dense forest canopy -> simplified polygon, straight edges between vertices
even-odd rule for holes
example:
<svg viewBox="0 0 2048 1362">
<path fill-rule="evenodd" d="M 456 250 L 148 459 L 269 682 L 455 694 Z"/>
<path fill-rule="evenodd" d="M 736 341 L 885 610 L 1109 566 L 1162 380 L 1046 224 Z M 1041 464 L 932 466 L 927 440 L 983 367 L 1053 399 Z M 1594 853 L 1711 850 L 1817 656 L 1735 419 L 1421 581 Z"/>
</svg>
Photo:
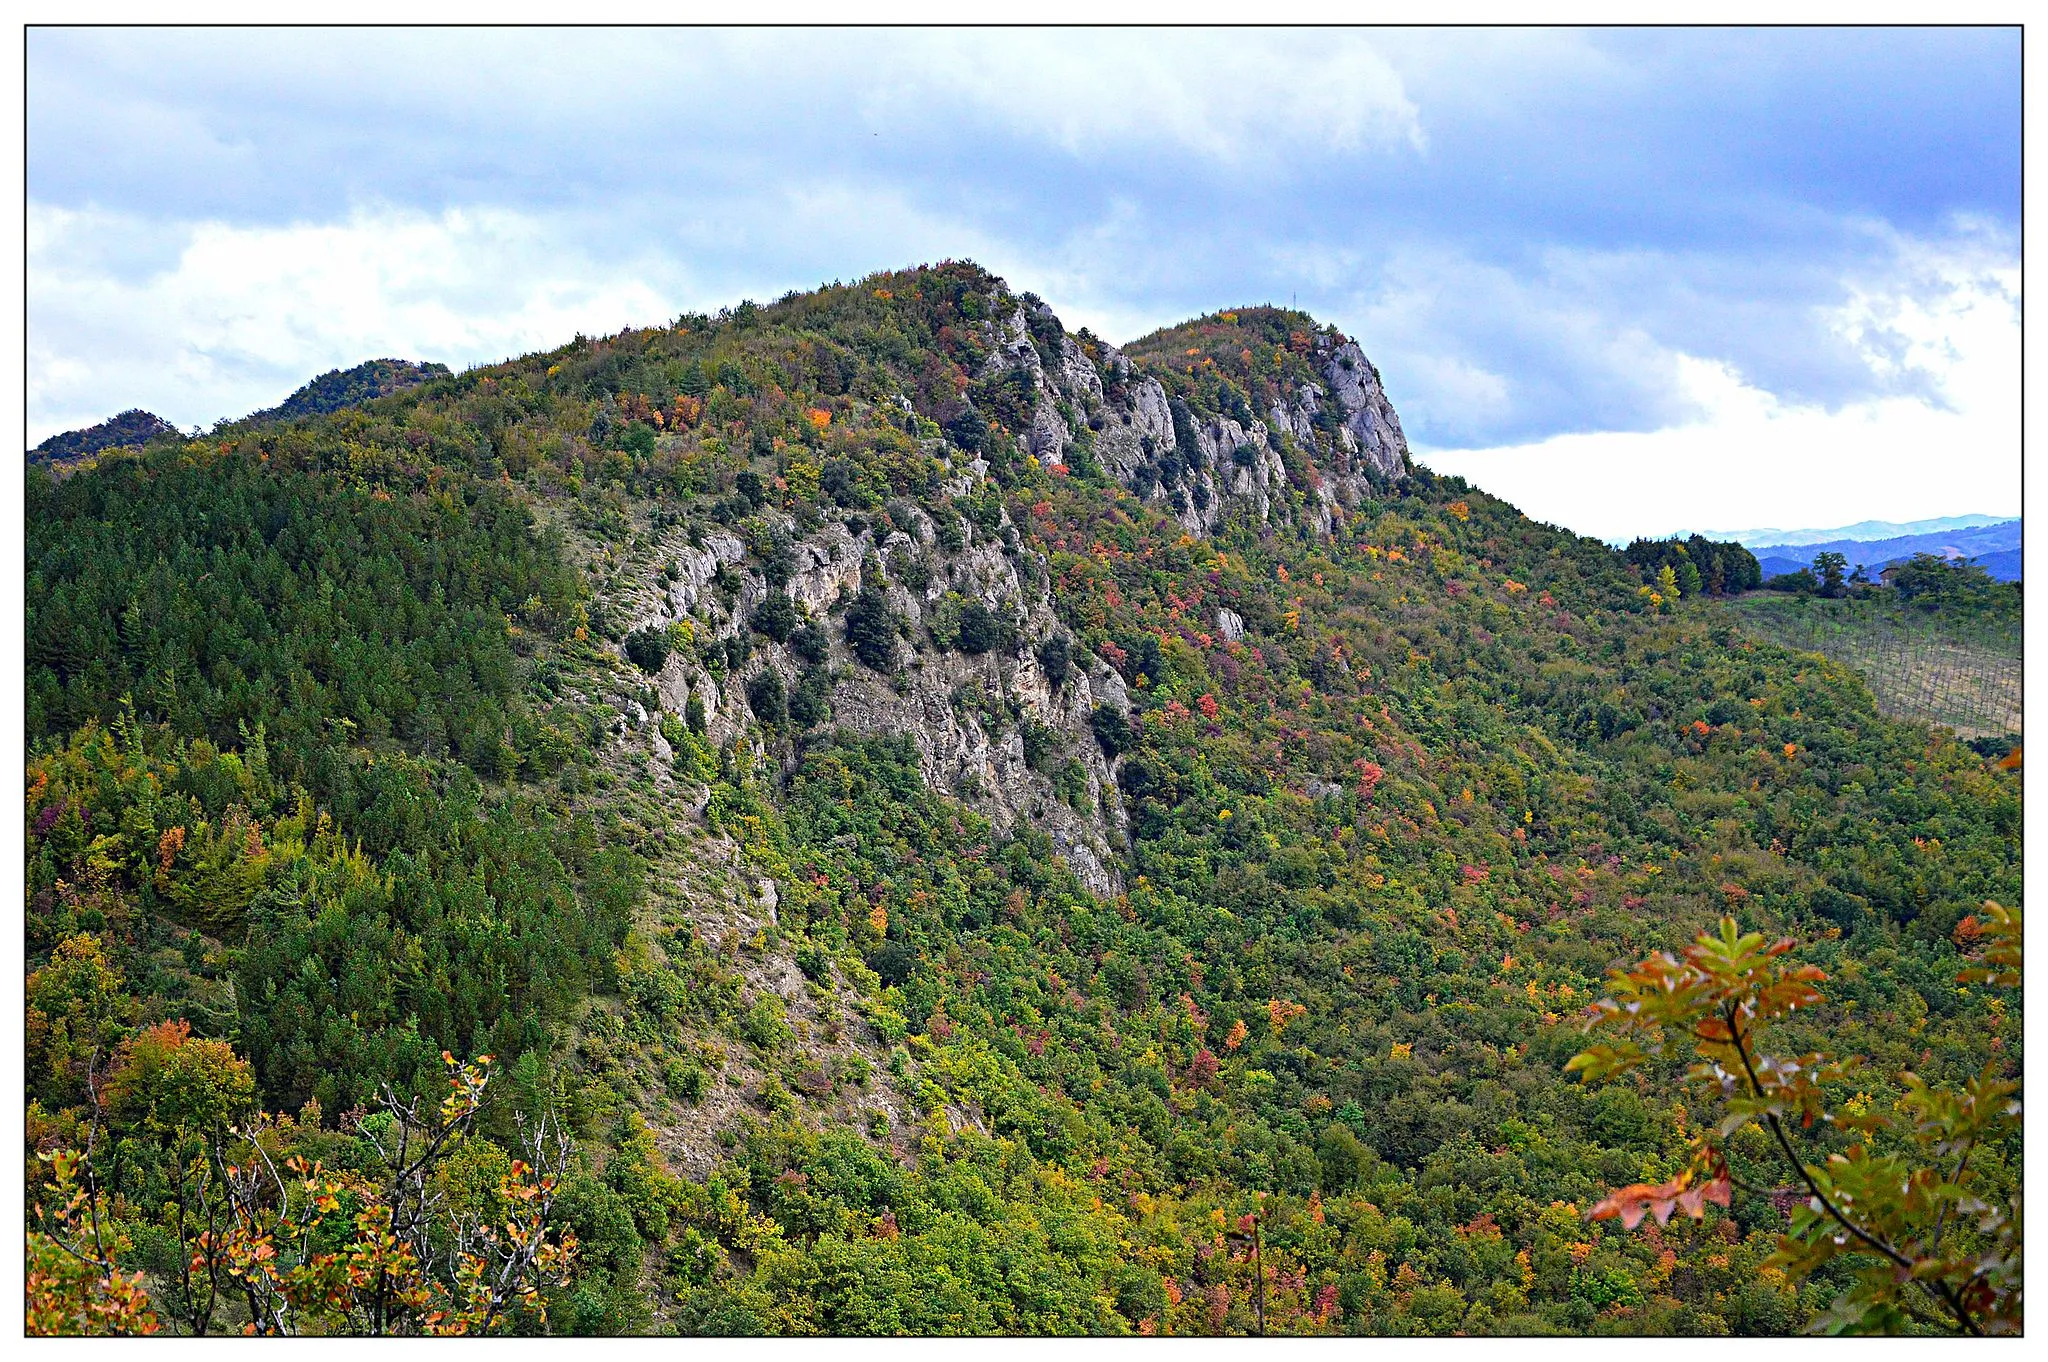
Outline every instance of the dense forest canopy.
<svg viewBox="0 0 2048 1362">
<path fill-rule="evenodd" d="M 1566 1073 L 1610 970 L 1734 919 L 1830 976 L 1824 998 L 1778 1024 L 1787 1041 L 1867 1057 L 1827 1098 L 1853 1112 L 1890 1112 L 1911 1089 L 2021 1073 L 2018 995 L 1956 979 L 1985 953 L 1987 902 L 2020 903 L 2020 776 L 1937 729 L 1884 719 L 1856 673 L 1746 636 L 1704 599 L 1759 584 L 1739 545 L 1641 541 L 1620 554 L 1408 462 L 1377 374 L 1346 339 L 1298 311 L 1243 307 L 1113 347 L 971 264 L 947 262 L 598 338 L 302 414 L 269 414 L 27 479 L 27 1076 L 32 1288 L 51 1330 L 386 1332 L 1784 1333 L 1824 1323 L 1862 1264 L 1781 1265 L 1786 1176 L 1760 1124 L 1741 1126 L 1715 1154 L 1750 1193 L 1636 1230 L 1592 1214 L 1611 1188 L 1681 1180 L 1707 1113 L 1676 1052 L 1606 1086 Z M 1972 1196 L 2018 1194 L 2017 1127 L 1976 1144 Z M 381 1234 L 405 1245 L 373 1290 L 332 1270 Z M 282 1247 L 251 1286 L 220 1255 L 258 1242 Z M 1829 1123 L 1808 1134 L 1819 1160 L 1862 1137 Z M 229 1170 L 311 1165 L 262 1191 Z M 533 1232 L 480 1234 L 510 1206 Z"/>
</svg>

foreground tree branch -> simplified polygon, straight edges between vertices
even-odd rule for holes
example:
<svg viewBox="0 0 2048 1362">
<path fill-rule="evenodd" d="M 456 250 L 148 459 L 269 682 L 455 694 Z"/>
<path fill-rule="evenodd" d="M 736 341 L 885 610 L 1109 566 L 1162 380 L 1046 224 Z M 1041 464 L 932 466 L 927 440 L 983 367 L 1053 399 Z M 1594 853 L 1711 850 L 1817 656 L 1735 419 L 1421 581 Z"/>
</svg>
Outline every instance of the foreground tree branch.
<svg viewBox="0 0 2048 1362">
<path fill-rule="evenodd" d="M 1987 1143 L 2016 1135 L 2020 1126 L 2019 1084 L 1988 1068 L 1958 1091 L 1934 1089 L 1911 1073 L 1900 1074 L 1899 1118 L 1833 1107 L 1826 1089 L 1859 1067 L 1861 1060 L 1825 1052 L 1777 1055 L 1765 1046 L 1769 1027 L 1823 1001 L 1818 967 L 1783 962 L 1793 943 L 1740 932 L 1731 917 L 1716 932 L 1704 934 L 1679 958 L 1660 952 L 1610 977 L 1614 993 L 1591 1008 L 1587 1025 L 1619 1036 L 1590 1046 L 1566 1066 L 1592 1083 L 1627 1073 L 1663 1050 L 1668 1032 L 1685 1033 L 1699 1058 L 1689 1075 L 1719 1094 L 1721 1120 L 1694 1138 L 1690 1165 L 1665 1185 L 1639 1184 L 1615 1190 L 1590 1213 L 1634 1227 L 1648 1214 L 1663 1223 L 1677 1210 L 1702 1219 L 1706 1202 L 1728 1207 L 1734 1183 L 1722 1152 L 1725 1142 L 1750 1123 L 1760 1125 L 1806 1191 L 1770 1263 L 1802 1279 L 1838 1258 L 1861 1263 L 1857 1279 L 1815 1327 L 1837 1333 L 1899 1332 L 1916 1323 L 1974 1336 L 2022 1331 L 2020 1194 L 1990 1191 L 1971 1172 L 1971 1153 Z M 1986 903 L 1983 962 L 1963 972 L 1958 980 L 2019 988 L 2022 914 Z M 1849 1141 L 1817 1161 L 1804 1157 L 1794 1141 L 1793 1120 L 1803 1136 L 1816 1129 L 1839 1132 Z"/>
</svg>

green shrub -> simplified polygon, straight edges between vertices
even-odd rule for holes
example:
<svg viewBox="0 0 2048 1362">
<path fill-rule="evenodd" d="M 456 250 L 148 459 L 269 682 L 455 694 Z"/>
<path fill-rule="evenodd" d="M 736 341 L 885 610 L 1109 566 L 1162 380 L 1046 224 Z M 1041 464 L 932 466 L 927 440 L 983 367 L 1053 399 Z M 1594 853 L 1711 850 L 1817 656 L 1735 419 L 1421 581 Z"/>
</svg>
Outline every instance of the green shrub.
<svg viewBox="0 0 2048 1362">
<path fill-rule="evenodd" d="M 1120 707 L 1104 704 L 1095 706 L 1090 719 L 1092 731 L 1106 754 L 1112 757 L 1132 750 L 1137 740 L 1137 734 L 1128 717 Z"/>
<path fill-rule="evenodd" d="M 702 1067 L 695 1063 L 682 1060 L 671 1060 L 664 1072 L 664 1082 L 670 1094 L 677 1099 L 693 1105 L 701 1101 L 707 1086 L 707 1077 Z"/>
<path fill-rule="evenodd" d="M 781 998 L 771 993 L 761 993 L 742 1016 L 739 1026 L 740 1036 L 764 1051 L 773 1052 L 794 1041 L 794 1032 L 786 1019 L 786 1008 Z"/>
<path fill-rule="evenodd" d="M 751 614 L 750 625 L 753 630 L 779 643 L 787 641 L 803 622 L 801 614 L 787 595 L 778 590 L 770 592 Z"/>
<path fill-rule="evenodd" d="M 829 656 L 829 635 L 814 621 L 804 623 L 790 635 L 789 642 L 792 651 L 799 659 L 812 664 L 824 664 Z"/>
<path fill-rule="evenodd" d="M 978 601 L 971 601 L 960 611 L 958 646 L 963 653 L 979 654 L 1006 649 L 1014 645 L 1016 634 L 1015 625 L 1007 614 L 995 610 Z"/>
<path fill-rule="evenodd" d="M 1062 689 L 1071 673 L 1071 646 L 1066 634 L 1055 634 L 1039 645 L 1036 656 L 1051 688 L 1055 691 Z"/>
<path fill-rule="evenodd" d="M 808 729 L 822 723 L 831 717 L 831 683 L 829 670 L 818 666 L 810 666 L 802 673 L 797 686 L 790 694 L 788 710 L 790 718 L 799 728 Z"/>
<path fill-rule="evenodd" d="M 876 671 L 887 672 L 894 669 L 898 621 L 880 590 L 871 585 L 863 588 L 847 608 L 844 626 L 848 647 L 861 662 Z"/>
<path fill-rule="evenodd" d="M 786 688 L 780 676 L 772 667 L 765 667 L 746 682 L 746 692 L 750 708 L 760 722 L 771 727 L 780 726 L 788 717 Z"/>
<path fill-rule="evenodd" d="M 624 639 L 624 650 L 628 660 L 645 672 L 652 674 L 661 671 L 670 653 L 670 639 L 667 629 L 647 624 L 632 631 Z"/>
</svg>

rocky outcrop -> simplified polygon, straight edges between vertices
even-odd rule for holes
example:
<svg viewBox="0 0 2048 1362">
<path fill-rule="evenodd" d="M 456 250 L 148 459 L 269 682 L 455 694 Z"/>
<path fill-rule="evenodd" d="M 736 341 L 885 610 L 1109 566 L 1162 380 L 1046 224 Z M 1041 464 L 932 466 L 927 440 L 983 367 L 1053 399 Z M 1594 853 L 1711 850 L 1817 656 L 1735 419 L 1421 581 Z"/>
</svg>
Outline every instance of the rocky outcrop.
<svg viewBox="0 0 2048 1362">
<path fill-rule="evenodd" d="M 1083 883 L 1102 896 L 1122 891 L 1114 850 L 1127 832 L 1112 760 L 1095 743 L 1090 719 L 1098 706 L 1129 709 L 1122 677 L 1095 659 L 1077 655 L 1066 681 L 1054 686 L 1037 657 L 1038 646 L 1064 632 L 1049 592 L 1050 564 L 1020 543 L 1006 515 L 994 532 L 962 522 L 962 538 L 942 537 L 928 513 L 893 503 L 887 535 L 830 521 L 807 532 L 779 511 L 761 513 L 792 551 L 786 594 L 804 615 L 829 623 L 832 725 L 859 734 L 910 738 L 928 784 L 961 798 L 1003 828 L 1025 821 L 1044 831 Z M 1383 482 L 1406 474 L 1407 445 L 1378 375 L 1354 342 L 1323 339 L 1311 356 L 1324 382 L 1301 382 L 1260 418 L 1191 412 L 1112 344 L 1076 342 L 1043 303 L 1029 299 L 987 326 L 978 383 L 1023 372 L 1037 398 L 1020 444 L 1043 464 L 1058 466 L 1086 456 L 1142 498 L 1165 505 L 1192 535 L 1208 534 L 1229 514 L 1267 520 L 1300 497 L 1310 521 L 1324 532 Z M 668 570 L 650 586 L 638 623 L 688 624 L 698 640 L 727 640 L 741 632 L 770 589 L 739 536 L 716 529 L 690 545 L 676 531 L 657 549 Z M 741 673 L 713 675 L 697 650 L 678 650 L 655 680 L 661 706 L 675 714 L 700 701 L 713 742 L 745 741 L 765 755 L 741 678 L 769 666 L 794 690 L 807 668 L 786 646 L 758 638 Z M 880 585 L 903 628 L 896 670 L 884 676 L 851 657 L 836 610 L 869 585 Z M 949 648 L 970 602 L 1008 618 L 1015 644 L 975 655 Z M 930 451 L 947 462 L 946 489 L 954 496 L 978 496 L 988 465 L 934 441 Z M 1244 637 L 1245 621 L 1227 608 L 1216 615 L 1217 631 L 1228 641 Z"/>
<path fill-rule="evenodd" d="M 1354 341 L 1347 340 L 1336 347 L 1322 368 L 1341 413 L 1340 441 L 1349 436 L 1345 452 L 1352 455 L 1367 469 L 1386 479 L 1398 478 L 1405 472 L 1408 449 L 1397 415 L 1385 394 L 1378 372 Z"/>
<path fill-rule="evenodd" d="M 1178 438 L 1169 394 L 1158 381 L 1139 372 L 1117 347 L 1097 342 L 1092 360 L 1044 303 L 1033 300 L 999 322 L 980 379 L 1022 368 L 1039 396 L 1022 442 L 1026 452 L 1046 464 L 1062 464 L 1085 442 L 1099 465 L 1144 499 L 1165 503 L 1191 534 L 1205 534 L 1236 509 L 1267 520 L 1291 477 L 1279 447 L 1283 437 L 1309 456 L 1314 469 L 1305 478 L 1310 518 L 1326 534 L 1339 516 L 1371 494 L 1371 483 L 1405 476 L 1408 446 L 1375 368 L 1353 341 L 1322 341 L 1313 356 L 1326 383 L 1306 382 L 1271 407 L 1264 421 L 1188 415 L 1194 448 Z"/>
<path fill-rule="evenodd" d="M 1126 402 L 1105 410 L 1103 427 L 1096 435 L 1094 453 L 1104 468 L 1128 486 L 1139 467 L 1155 461 L 1159 454 L 1174 447 L 1174 432 L 1165 389 L 1153 378 L 1131 375 L 1129 361 L 1112 347 L 1105 347 L 1109 357 L 1105 363 L 1125 379 Z"/>
<path fill-rule="evenodd" d="M 1129 708 L 1121 679 L 1103 664 L 1078 656 L 1064 683 L 1055 687 L 1037 657 L 1036 647 L 1063 631 L 1049 591 L 1049 564 L 1003 534 L 963 524 L 964 545 L 948 551 L 928 515 L 905 506 L 907 526 L 876 542 L 872 529 L 855 536 L 834 521 L 792 541 L 795 564 L 784 591 L 803 613 L 825 624 L 830 643 L 832 726 L 861 735 L 911 738 L 927 783 L 961 798 L 1001 829 L 1025 821 L 1045 832 L 1081 882 L 1097 895 L 1113 896 L 1124 889 L 1113 850 L 1125 826 L 1112 763 L 1094 741 L 1090 716 L 1099 702 Z M 634 626 L 687 624 L 697 640 L 729 640 L 741 631 L 769 588 L 736 536 L 720 531 L 691 546 L 678 535 L 656 547 L 673 580 L 654 577 L 640 595 Z M 677 649 L 653 680 L 663 711 L 683 715 L 694 697 L 704 708 L 708 736 L 715 745 L 745 739 L 762 755 L 745 687 L 735 677 L 715 678 L 692 649 Z M 874 564 L 884 565 L 880 586 L 911 639 L 899 645 L 900 669 L 885 677 L 853 659 L 833 610 L 865 587 Z M 942 613 L 966 601 L 1008 614 L 1017 640 L 1010 648 L 973 655 L 933 647 L 929 630 Z M 745 676 L 766 665 L 793 690 L 805 667 L 787 647 L 756 636 Z M 621 733 L 643 733 L 653 755 L 665 765 L 674 757 L 660 733 L 621 698 L 629 720 Z M 1026 724 L 1048 735 L 1035 765 L 1026 755 Z M 1080 788 L 1068 776 L 1064 795 L 1047 773 L 1070 763 L 1079 768 Z M 769 511 L 779 532 L 795 535 L 795 522 Z M 729 569 L 724 592 L 712 585 L 722 569 Z M 925 581 L 917 590 L 905 585 L 905 576 Z"/>
<path fill-rule="evenodd" d="M 676 575 L 667 592 L 671 619 L 679 619 L 689 614 L 703 597 L 705 590 L 724 566 L 742 562 L 746 556 L 746 546 L 735 536 L 723 530 L 704 535 L 702 545 L 679 544 L 671 548 L 670 556 Z"/>
</svg>

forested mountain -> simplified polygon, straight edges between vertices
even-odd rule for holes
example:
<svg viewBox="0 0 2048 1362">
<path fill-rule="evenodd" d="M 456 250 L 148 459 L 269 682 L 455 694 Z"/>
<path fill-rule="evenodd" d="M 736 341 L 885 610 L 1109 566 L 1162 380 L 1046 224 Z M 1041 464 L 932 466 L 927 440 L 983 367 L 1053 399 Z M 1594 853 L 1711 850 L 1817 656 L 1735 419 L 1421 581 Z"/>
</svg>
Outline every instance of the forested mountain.
<svg viewBox="0 0 2048 1362">
<path fill-rule="evenodd" d="M 2020 1013 L 1992 901 L 2020 903 L 2020 776 L 1937 730 L 1883 719 L 1854 672 L 1751 639 L 1614 551 L 1414 465 L 1377 372 L 1354 342 L 1297 311 L 1221 311 L 1117 349 L 971 264 L 947 262 L 590 340 L 305 416 L 256 416 L 197 441 L 168 437 L 60 481 L 32 467 L 27 495 L 27 1066 L 32 1329 L 334 1332 L 1745 1333 L 2017 1325 L 2017 1230 L 1973 1209 L 1908 1245 L 1927 1285 L 1910 1287 L 1864 1244 L 1814 1247 L 1811 1217 L 1833 1196 L 1780 1159 L 1783 1137 L 1841 1178 L 1968 1138 L 1967 1170 L 1940 1175 L 1990 1209 L 2018 1197 Z M 1775 967 L 1819 970 L 1751 997 L 1763 964 L 1721 985 L 1745 1046 L 1773 1013 L 1795 1054 L 1830 1046 L 1868 1058 L 1853 1076 L 1768 1065 L 1763 1099 L 1718 1137 L 1720 1089 L 1687 1082 L 1680 1046 L 1613 1083 L 1567 1073 L 1611 968 L 1685 945 L 1723 919 L 1797 944 Z M 1876 1125 L 1973 1082 L 1971 1114 Z"/>
<path fill-rule="evenodd" d="M 327 414 L 450 374 L 446 365 L 377 358 L 345 370 L 332 370 L 308 382 L 277 406 L 250 414 L 249 421 Z M 177 436 L 177 427 L 147 411 L 132 409 L 91 427 L 51 436 L 28 453 L 30 463 L 58 463 L 96 454 L 111 448 L 142 445 L 156 438 Z"/>
<path fill-rule="evenodd" d="M 151 413 L 138 408 L 125 411 L 96 425 L 51 436 L 28 452 L 30 463 L 54 463 L 86 457 L 110 448 L 143 444 L 153 439 L 177 435 L 176 427 Z"/>
<path fill-rule="evenodd" d="M 253 413 L 249 419 L 287 418 L 331 413 L 450 374 L 447 366 L 431 362 L 420 363 L 389 358 L 369 360 L 346 370 L 335 370 L 322 374 L 294 392 L 278 406 Z"/>
</svg>

